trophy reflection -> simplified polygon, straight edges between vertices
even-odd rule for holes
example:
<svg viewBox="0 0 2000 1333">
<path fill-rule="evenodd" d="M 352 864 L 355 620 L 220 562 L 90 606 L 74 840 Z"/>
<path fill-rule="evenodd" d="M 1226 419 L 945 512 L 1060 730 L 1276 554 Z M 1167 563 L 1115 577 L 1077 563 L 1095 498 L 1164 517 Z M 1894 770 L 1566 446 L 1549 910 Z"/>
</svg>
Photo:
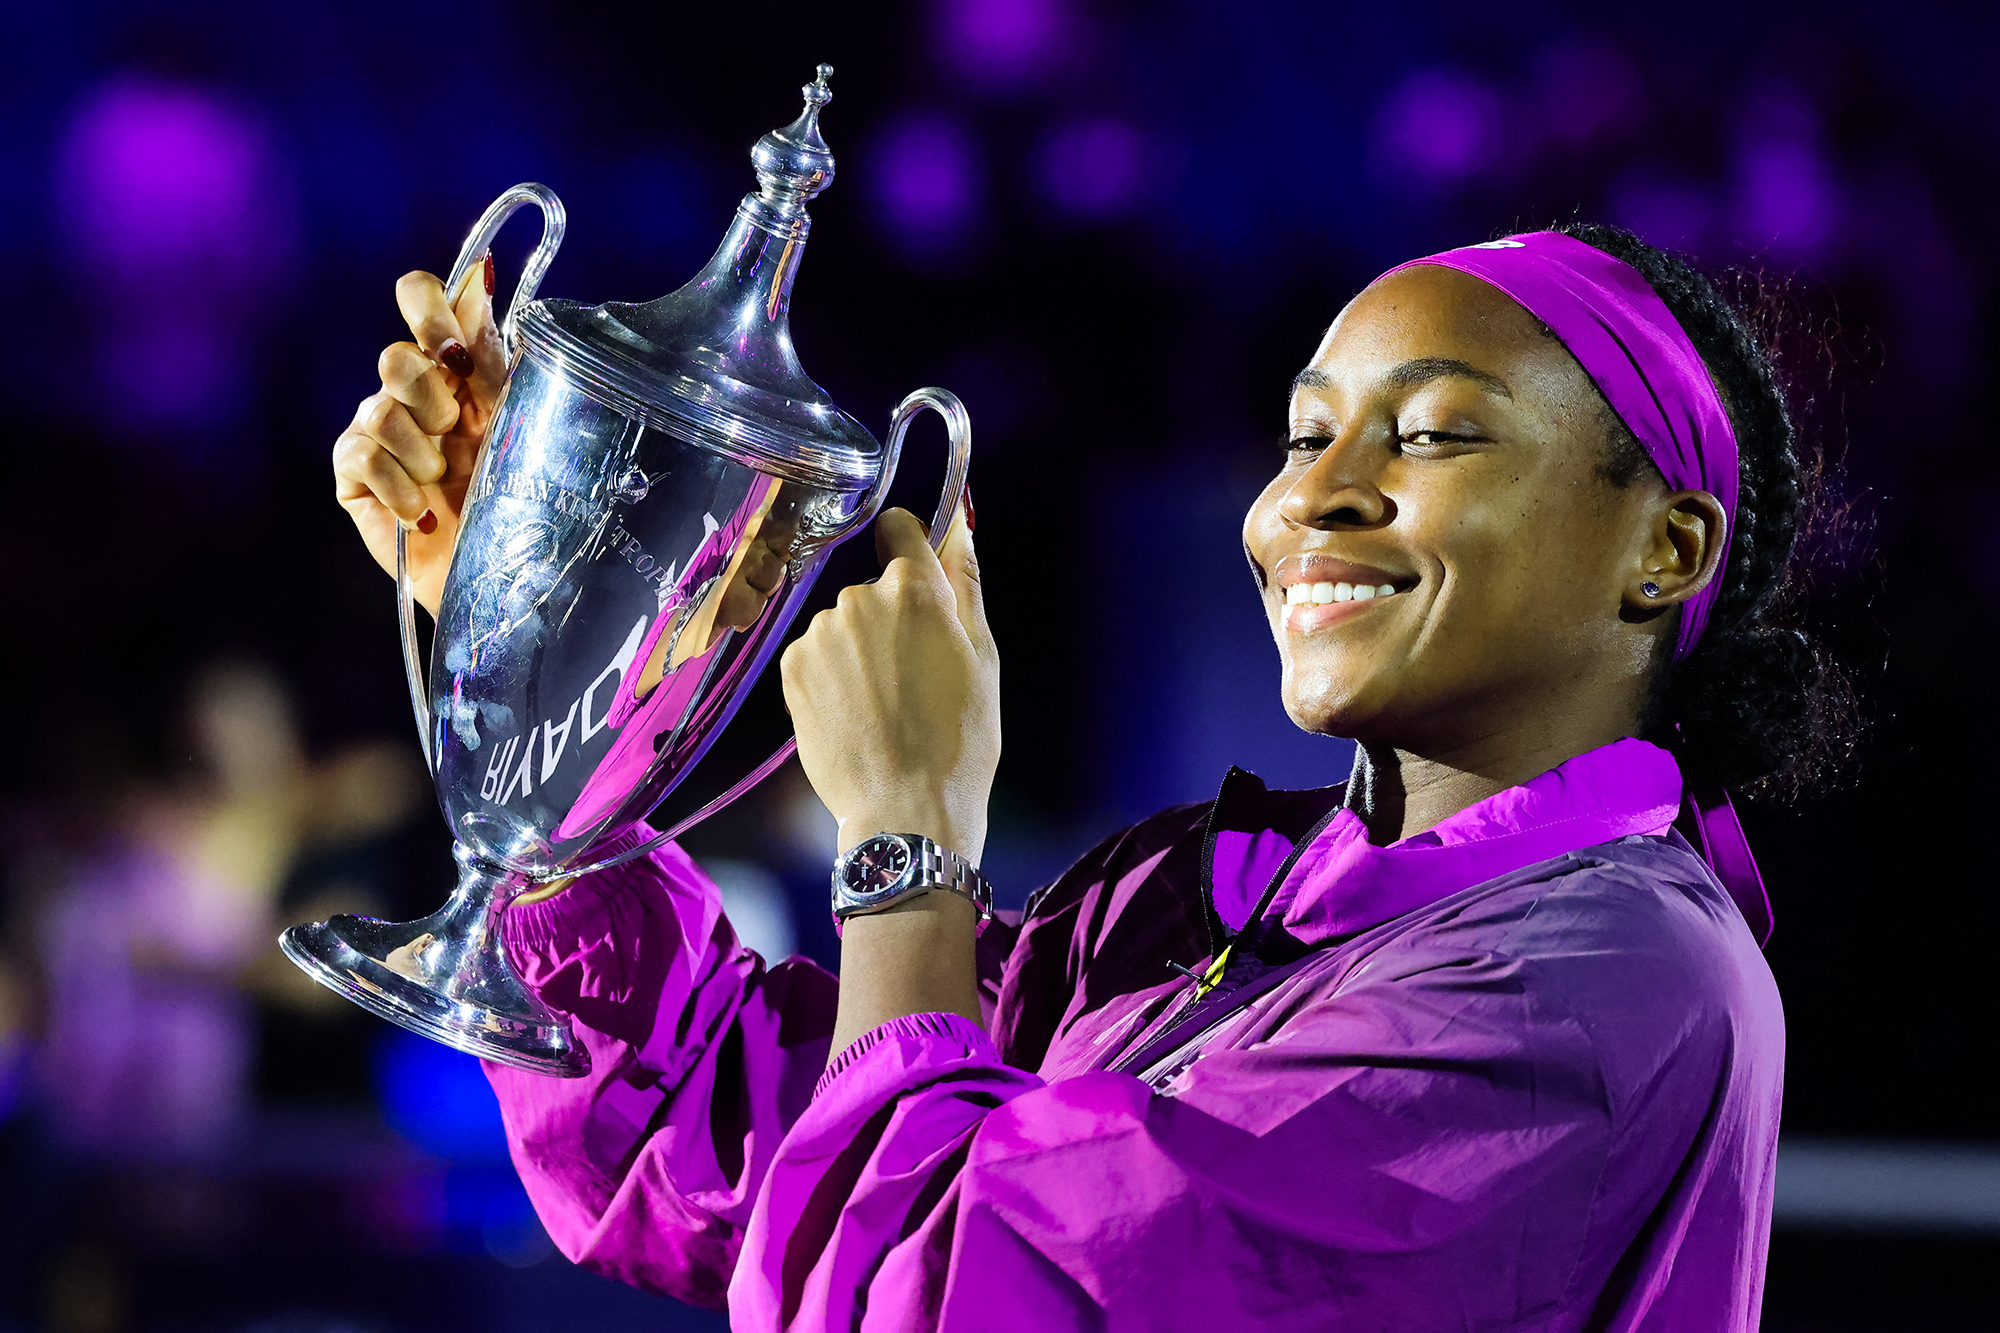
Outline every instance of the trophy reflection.
<svg viewBox="0 0 2000 1333">
<path fill-rule="evenodd" d="M 822 64 L 797 121 L 762 138 L 752 151 L 760 189 L 744 197 L 712 261 L 684 288 L 653 302 L 589 307 L 533 295 L 563 235 L 563 206 L 543 185 L 519 185 L 496 201 L 469 236 L 445 290 L 454 292 L 511 213 L 533 203 L 545 225 L 502 325 L 512 367 L 473 475 L 444 587 L 428 671 L 421 664 L 400 532 L 398 592 L 404 655 L 419 733 L 454 840 L 460 880 L 443 909 L 416 923 L 343 916 L 284 932 L 284 952 L 316 979 L 390 1021 L 492 1060 L 564 1077 L 588 1073 L 589 1059 L 565 1018 L 541 1003 L 512 970 L 499 937 L 499 916 L 522 893 L 638 857 L 736 798 L 791 755 L 790 743 L 689 819 L 655 836 L 639 824 L 705 755 L 779 645 L 831 548 L 866 525 L 883 503 L 911 419 L 928 408 L 946 417 L 951 453 L 932 541 L 940 545 L 963 490 L 971 435 L 964 407 L 943 389 L 917 390 L 897 408 L 885 443 L 839 409 L 800 368 L 789 330 L 790 292 L 811 223 L 804 205 L 832 182 L 834 162 L 816 124 L 832 70 Z"/>
</svg>

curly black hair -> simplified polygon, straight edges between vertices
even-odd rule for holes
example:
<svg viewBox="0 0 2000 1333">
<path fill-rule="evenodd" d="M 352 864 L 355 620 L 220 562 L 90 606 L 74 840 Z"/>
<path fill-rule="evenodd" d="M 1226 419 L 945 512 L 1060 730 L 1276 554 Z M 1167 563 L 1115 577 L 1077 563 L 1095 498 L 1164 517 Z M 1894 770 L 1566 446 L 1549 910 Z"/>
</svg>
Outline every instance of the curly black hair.
<svg viewBox="0 0 2000 1333">
<path fill-rule="evenodd" d="M 1719 388 L 1736 434 L 1740 460 L 1739 496 L 1720 591 L 1701 639 L 1685 661 L 1671 662 L 1672 635 L 1665 639 L 1641 733 L 1674 752 L 1689 781 L 1786 801 L 1825 788 L 1842 774 L 1855 752 L 1858 728 L 1855 694 L 1847 676 L 1803 627 L 1799 536 L 1813 519 L 1816 496 L 1773 355 L 1747 316 L 1693 265 L 1614 226 L 1572 220 L 1556 230 L 1617 257 L 1642 274 L 1681 324 Z M 1655 467 L 1641 445 L 1606 403 L 1604 411 L 1611 425 L 1603 474 L 1622 488 Z"/>
</svg>

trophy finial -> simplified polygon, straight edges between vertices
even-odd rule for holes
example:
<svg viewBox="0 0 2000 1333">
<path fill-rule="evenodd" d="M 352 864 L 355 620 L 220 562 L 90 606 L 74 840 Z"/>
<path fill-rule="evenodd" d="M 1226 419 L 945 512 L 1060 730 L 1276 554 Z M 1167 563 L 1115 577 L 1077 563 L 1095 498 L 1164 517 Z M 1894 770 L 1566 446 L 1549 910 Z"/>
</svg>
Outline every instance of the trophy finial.
<svg viewBox="0 0 2000 1333">
<path fill-rule="evenodd" d="M 803 215 L 805 204 L 832 183 L 835 165 L 833 155 L 819 132 L 818 113 L 833 98 L 828 83 L 834 71 L 830 64 L 819 64 L 814 81 L 801 89 L 805 104 L 800 116 L 790 125 L 767 134 L 753 147 L 751 156 L 761 185 L 761 200 L 782 219 Z"/>
</svg>

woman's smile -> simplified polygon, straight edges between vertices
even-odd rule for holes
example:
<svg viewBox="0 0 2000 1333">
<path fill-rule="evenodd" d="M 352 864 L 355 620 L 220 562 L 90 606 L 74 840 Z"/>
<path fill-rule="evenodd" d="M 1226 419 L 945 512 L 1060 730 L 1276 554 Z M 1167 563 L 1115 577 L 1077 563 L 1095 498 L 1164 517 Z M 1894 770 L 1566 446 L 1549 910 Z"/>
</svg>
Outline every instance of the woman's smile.
<svg viewBox="0 0 2000 1333">
<path fill-rule="evenodd" d="M 1294 634 L 1311 634 L 1364 613 L 1374 602 L 1387 599 L 1416 585 L 1417 579 L 1378 568 L 1339 559 L 1322 553 L 1302 553 L 1281 559 L 1274 575 L 1281 602 L 1280 616 L 1283 627 Z"/>
</svg>

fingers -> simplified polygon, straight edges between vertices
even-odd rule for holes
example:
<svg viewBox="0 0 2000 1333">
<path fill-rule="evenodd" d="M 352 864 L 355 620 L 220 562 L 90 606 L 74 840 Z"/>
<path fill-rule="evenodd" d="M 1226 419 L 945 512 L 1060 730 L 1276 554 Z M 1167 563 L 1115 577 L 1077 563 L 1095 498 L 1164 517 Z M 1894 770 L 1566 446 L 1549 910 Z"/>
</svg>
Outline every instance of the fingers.
<svg viewBox="0 0 2000 1333">
<path fill-rule="evenodd" d="M 428 356 L 462 378 L 471 378 L 476 367 L 466 336 L 438 278 L 428 272 L 412 271 L 397 281 L 396 294 L 399 309 L 420 348 Z"/>
<path fill-rule="evenodd" d="M 457 398 L 436 366 L 415 343 L 399 342 L 385 349 L 378 360 L 378 372 L 385 392 L 405 406 L 416 425 L 427 435 L 442 435 L 456 423 L 459 413 Z"/>
<path fill-rule="evenodd" d="M 493 315 L 494 269 L 490 252 L 475 269 L 472 280 L 468 282 L 455 307 L 455 317 L 466 338 L 472 356 L 473 370 L 470 378 L 478 401 L 489 404 L 496 399 L 507 378 L 507 359 L 503 340 Z"/>
<path fill-rule="evenodd" d="M 380 443 L 358 430 L 351 428 L 336 441 L 333 452 L 337 500 L 345 507 L 351 507 L 354 502 L 372 497 L 404 524 L 414 526 L 429 507 L 421 489 L 411 479 L 400 463 Z"/>
<path fill-rule="evenodd" d="M 390 452 L 414 481 L 421 485 L 433 484 L 444 478 L 448 464 L 436 439 L 420 426 L 407 406 L 387 391 L 372 395 L 360 404 L 353 425 Z"/>
<path fill-rule="evenodd" d="M 384 390 L 363 400 L 352 423 L 336 442 L 333 453 L 337 499 L 345 506 L 371 496 L 405 525 L 416 526 L 431 505 L 422 488 L 444 477 L 447 463 L 435 440 L 421 429 L 406 405 Z"/>
<path fill-rule="evenodd" d="M 876 520 L 874 530 L 877 553 L 887 577 L 891 565 L 899 559 L 909 559 L 919 568 L 936 566 L 937 560 L 930 548 L 928 529 L 912 514 L 903 508 L 893 508 L 883 512 Z"/>
<path fill-rule="evenodd" d="M 939 554 L 942 567 L 954 593 L 959 619 L 974 645 L 983 653 L 990 653 L 994 646 L 985 611 L 983 587 L 966 506 L 962 506 L 955 511 L 946 541 Z"/>
</svg>

